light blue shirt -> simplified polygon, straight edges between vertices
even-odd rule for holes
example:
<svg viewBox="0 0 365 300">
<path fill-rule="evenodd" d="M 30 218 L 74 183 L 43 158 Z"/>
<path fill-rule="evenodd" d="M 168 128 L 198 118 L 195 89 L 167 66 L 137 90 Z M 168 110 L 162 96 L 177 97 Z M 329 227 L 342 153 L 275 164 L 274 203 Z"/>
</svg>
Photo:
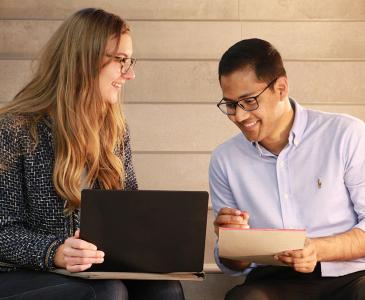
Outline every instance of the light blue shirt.
<svg viewBox="0 0 365 300">
<path fill-rule="evenodd" d="M 212 154 L 209 171 L 211 197 L 215 214 L 223 207 L 230 207 L 245 211 L 250 214 L 249 224 L 251 228 L 305 228 L 309 237 L 330 236 L 348 231 L 355 227 L 365 230 L 365 124 L 360 120 L 347 115 L 328 113 L 306 109 L 291 99 L 292 105 L 295 109 L 295 116 L 288 143 L 278 156 L 271 153 L 257 143 L 250 142 L 240 133 L 216 148 Z M 365 258 L 351 261 L 321 262 L 322 276 L 339 276 L 365 269 Z M 216 244 L 215 257 L 218 266 L 225 272 L 234 275 L 247 274 L 255 265 L 243 272 L 232 271 L 220 263 L 218 254 L 219 250 Z"/>
</svg>

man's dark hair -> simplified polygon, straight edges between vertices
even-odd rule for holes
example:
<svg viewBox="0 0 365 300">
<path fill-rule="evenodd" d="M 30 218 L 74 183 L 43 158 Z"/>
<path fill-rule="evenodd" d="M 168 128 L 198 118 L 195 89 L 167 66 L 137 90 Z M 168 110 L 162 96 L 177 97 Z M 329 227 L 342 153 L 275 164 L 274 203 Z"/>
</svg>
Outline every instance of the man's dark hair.
<svg viewBox="0 0 365 300">
<path fill-rule="evenodd" d="M 221 76 L 229 75 L 238 70 L 243 70 L 250 67 L 255 73 L 258 80 L 268 83 L 281 76 L 286 76 L 286 73 L 281 56 L 274 46 L 265 40 L 255 38 L 253 39 L 246 39 L 236 43 L 227 50 L 223 55 L 219 63 L 218 73 L 219 75 L 219 80 L 221 80 Z"/>
</svg>

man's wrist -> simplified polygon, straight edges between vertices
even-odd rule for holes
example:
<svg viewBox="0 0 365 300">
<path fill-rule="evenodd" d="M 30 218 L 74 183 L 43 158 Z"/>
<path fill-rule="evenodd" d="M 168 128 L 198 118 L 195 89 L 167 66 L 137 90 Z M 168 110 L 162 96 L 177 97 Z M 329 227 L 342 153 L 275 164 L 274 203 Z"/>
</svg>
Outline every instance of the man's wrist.
<svg viewBox="0 0 365 300">
<path fill-rule="evenodd" d="M 310 240 L 313 244 L 316 252 L 316 257 L 318 262 L 322 261 L 323 259 L 323 253 L 322 248 L 323 250 L 323 245 L 322 245 L 324 241 L 323 242 L 323 238 L 314 238 Z"/>
</svg>

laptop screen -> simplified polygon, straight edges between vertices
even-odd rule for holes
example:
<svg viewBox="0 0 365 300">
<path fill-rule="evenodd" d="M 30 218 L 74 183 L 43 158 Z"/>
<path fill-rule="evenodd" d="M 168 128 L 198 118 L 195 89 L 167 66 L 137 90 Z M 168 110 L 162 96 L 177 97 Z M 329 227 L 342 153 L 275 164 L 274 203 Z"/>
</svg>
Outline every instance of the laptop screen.
<svg viewBox="0 0 365 300">
<path fill-rule="evenodd" d="M 160 273 L 181 272 L 199 272 L 203 271 L 208 201 L 208 193 L 199 191 L 144 191 L 100 190 L 82 190 L 80 234 L 81 238 L 92 243 L 105 252 L 105 258 L 103 264 L 95 264 L 88 271 L 136 272 Z"/>
</svg>

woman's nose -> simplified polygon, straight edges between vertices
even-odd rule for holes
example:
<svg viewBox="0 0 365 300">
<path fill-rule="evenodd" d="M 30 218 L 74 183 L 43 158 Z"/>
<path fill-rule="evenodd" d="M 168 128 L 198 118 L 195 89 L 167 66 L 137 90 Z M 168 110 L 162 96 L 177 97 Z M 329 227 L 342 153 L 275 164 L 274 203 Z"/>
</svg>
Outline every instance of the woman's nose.
<svg viewBox="0 0 365 300">
<path fill-rule="evenodd" d="M 135 79 L 135 73 L 133 68 L 131 68 L 124 74 L 122 74 L 122 77 L 127 80 L 131 80 Z"/>
</svg>

